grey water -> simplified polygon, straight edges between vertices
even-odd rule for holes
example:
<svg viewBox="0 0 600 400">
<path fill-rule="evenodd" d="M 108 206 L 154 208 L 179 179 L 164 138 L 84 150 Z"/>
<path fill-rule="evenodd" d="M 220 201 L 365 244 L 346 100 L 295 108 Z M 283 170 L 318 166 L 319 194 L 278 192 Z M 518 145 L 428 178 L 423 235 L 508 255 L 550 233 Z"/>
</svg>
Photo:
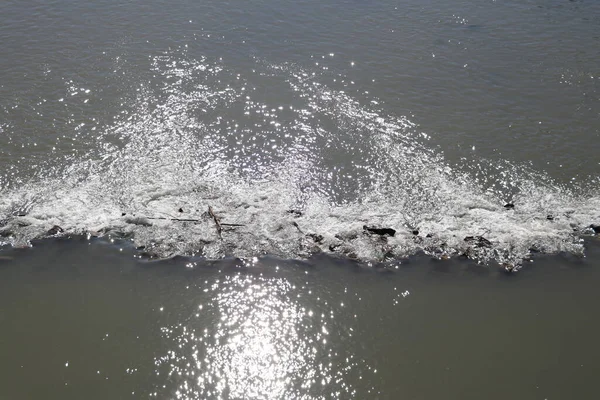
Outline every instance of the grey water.
<svg viewBox="0 0 600 400">
<path fill-rule="evenodd" d="M 405 261 L 397 270 L 380 270 L 325 257 L 296 262 L 265 258 L 251 262 L 229 259 L 210 264 L 189 258 L 150 262 L 133 259 L 134 249 L 79 239 L 39 244 L 31 249 L 14 249 L 8 252 L 14 261 L 0 260 L 0 300 L 2 305 L 0 347 L 0 399 L 123 399 L 127 398 L 192 399 L 232 398 L 283 399 L 357 398 L 362 399 L 506 399 L 595 399 L 598 395 L 597 375 L 600 352 L 597 342 L 597 317 L 600 244 L 596 241 L 589 244 L 590 258 L 542 257 L 515 275 L 460 260 L 441 261 L 421 258 Z"/>
<path fill-rule="evenodd" d="M 595 398 L 596 323 L 600 213 L 600 4 L 594 1 L 355 1 L 351 0 L 303 1 L 21 1 L 5 0 L 0 11 L 0 398 L 429 398 Z M 393 229 L 394 235 L 376 235 L 364 227 Z"/>
</svg>

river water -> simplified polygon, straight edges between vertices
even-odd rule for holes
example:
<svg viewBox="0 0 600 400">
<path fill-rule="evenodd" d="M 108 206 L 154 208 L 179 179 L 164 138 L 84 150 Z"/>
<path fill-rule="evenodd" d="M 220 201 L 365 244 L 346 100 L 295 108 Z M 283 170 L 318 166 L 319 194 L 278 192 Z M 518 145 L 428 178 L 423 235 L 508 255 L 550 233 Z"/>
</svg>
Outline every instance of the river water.
<svg viewBox="0 0 600 400">
<path fill-rule="evenodd" d="M 597 398 L 592 376 L 597 352 L 595 342 L 599 254 L 597 232 L 600 219 L 600 5 L 593 1 L 312 1 L 43 1 L 4 1 L 0 5 L 0 320 L 0 398 L 384 398 Z"/>
</svg>

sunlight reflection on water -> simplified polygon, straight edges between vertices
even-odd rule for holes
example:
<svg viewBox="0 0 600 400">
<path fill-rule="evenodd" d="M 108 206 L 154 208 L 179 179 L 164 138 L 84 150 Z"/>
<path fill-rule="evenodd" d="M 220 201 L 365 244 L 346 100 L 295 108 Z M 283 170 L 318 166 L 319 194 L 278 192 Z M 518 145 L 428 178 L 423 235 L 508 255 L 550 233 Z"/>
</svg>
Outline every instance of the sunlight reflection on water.
<svg viewBox="0 0 600 400">
<path fill-rule="evenodd" d="M 298 300 L 308 288 L 304 286 L 300 288 L 281 278 L 265 278 L 261 276 L 233 275 L 199 287 L 200 292 L 207 291 L 210 296 L 207 304 L 198 304 L 197 309 L 186 322 L 161 329 L 172 349 L 156 360 L 157 375 L 167 374 L 171 385 L 165 386 L 169 397 L 180 399 L 207 398 L 286 399 L 343 398 L 353 397 L 354 391 L 347 375 L 357 364 L 352 353 L 340 354 L 332 345 L 328 335 L 344 336 L 345 332 L 335 332 L 333 311 L 321 313 L 303 307 Z M 164 398 L 164 394 L 155 391 L 154 396 Z"/>
</svg>

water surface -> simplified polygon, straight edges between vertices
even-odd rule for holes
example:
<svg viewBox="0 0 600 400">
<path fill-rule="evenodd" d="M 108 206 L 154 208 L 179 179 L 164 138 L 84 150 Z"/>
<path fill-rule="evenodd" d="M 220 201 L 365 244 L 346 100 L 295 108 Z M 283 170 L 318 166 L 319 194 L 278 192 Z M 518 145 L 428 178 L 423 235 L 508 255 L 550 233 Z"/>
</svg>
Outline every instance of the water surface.
<svg viewBox="0 0 600 400">
<path fill-rule="evenodd" d="M 600 70 L 600 4 L 590 0 L 463 1 L 201 1 L 4 1 L 0 8 L 0 398 L 266 398 L 270 399 L 367 398 L 598 398 L 593 376 L 598 356 L 595 343 L 599 252 L 593 226 L 600 226 Z M 372 233 L 384 228 L 394 236 Z"/>
<path fill-rule="evenodd" d="M 0 261 L 0 300 L 3 305 L 0 375 L 2 379 L 0 396 L 13 399 L 42 397 L 52 399 L 158 398 L 162 399 L 227 398 L 381 398 L 442 398 L 595 398 L 599 392 L 594 378 L 598 356 L 596 311 L 599 299 L 597 289 L 600 248 L 597 241 L 589 243 L 590 260 L 567 257 L 542 258 L 515 275 L 461 261 L 437 261 L 419 257 L 392 270 L 381 270 L 324 257 L 301 263 L 267 258 L 248 263 L 229 259 L 213 264 L 183 259 L 151 263 L 136 261 L 129 250 L 83 240 L 43 243 L 30 250 L 11 251 L 12 262 Z"/>
</svg>

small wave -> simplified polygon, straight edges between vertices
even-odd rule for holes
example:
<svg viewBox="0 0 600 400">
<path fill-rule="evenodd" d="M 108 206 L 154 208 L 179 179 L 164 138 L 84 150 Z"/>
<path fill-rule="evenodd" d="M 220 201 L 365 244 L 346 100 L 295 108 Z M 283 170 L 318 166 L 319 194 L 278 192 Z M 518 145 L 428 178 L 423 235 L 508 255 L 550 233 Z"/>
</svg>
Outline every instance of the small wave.
<svg viewBox="0 0 600 400">
<path fill-rule="evenodd" d="M 293 65 L 270 65 L 257 61 L 255 73 L 244 77 L 206 60 L 192 60 L 176 53 L 154 57 L 149 69 L 159 77 L 152 83 L 140 82 L 137 99 L 130 112 L 103 129 L 91 154 L 53 176 L 7 190 L 0 197 L 0 234 L 5 245 L 26 246 L 34 239 L 54 235 L 117 235 L 131 238 L 135 245 L 151 256 L 200 255 L 211 259 L 226 256 L 247 257 L 268 254 L 289 258 L 302 258 L 322 252 L 369 261 L 386 261 L 422 252 L 441 258 L 463 255 L 484 263 L 495 262 L 517 267 L 534 252 L 583 252 L 581 234 L 592 233 L 591 225 L 600 223 L 600 195 L 592 190 L 577 191 L 555 184 L 546 175 L 502 162 L 469 160 L 470 169 L 450 166 L 440 153 L 427 144 L 413 122 L 367 107 L 347 93 L 324 84 L 325 78 Z M 279 98 L 271 97 L 268 88 L 277 87 Z"/>
</svg>

